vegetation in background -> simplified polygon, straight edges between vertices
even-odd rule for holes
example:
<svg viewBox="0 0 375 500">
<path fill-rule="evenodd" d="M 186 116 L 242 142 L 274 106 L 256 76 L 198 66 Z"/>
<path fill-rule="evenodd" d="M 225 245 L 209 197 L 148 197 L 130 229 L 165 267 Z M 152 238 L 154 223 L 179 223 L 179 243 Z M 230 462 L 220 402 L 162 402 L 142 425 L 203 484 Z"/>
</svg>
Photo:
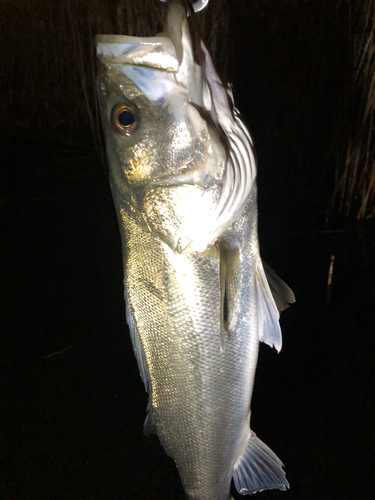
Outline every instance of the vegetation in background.
<svg viewBox="0 0 375 500">
<path fill-rule="evenodd" d="M 68 139 L 89 140 L 88 131 L 98 147 L 100 141 L 98 112 L 95 97 L 95 69 L 96 65 L 94 41 L 95 34 L 123 34 L 141 36 L 155 36 L 163 27 L 164 6 L 158 0 L 0 0 L 0 41 L 3 48 L 0 87 L 4 98 L 0 106 L 1 132 L 5 133 L 20 130 L 49 135 L 62 134 Z M 213 0 L 217 8 L 206 9 L 199 17 L 203 32 L 211 51 L 216 54 L 218 31 L 224 34 L 226 20 L 221 5 L 227 0 Z M 220 61 L 225 57 L 225 36 L 220 45 Z"/>
<path fill-rule="evenodd" d="M 346 119 L 347 135 L 341 146 L 337 176 L 335 195 L 335 202 L 339 201 L 341 211 L 346 215 L 353 213 L 360 219 L 366 217 L 373 217 L 375 213 L 375 0 L 365 0 L 353 4 L 353 17 L 351 21 L 349 34 L 350 46 L 353 56 L 353 78 L 349 85 L 348 99 L 345 109 L 347 115 Z"/>
<path fill-rule="evenodd" d="M 375 0 L 242 0 L 210 0 L 209 7 L 197 15 L 205 40 L 222 77 L 228 71 L 235 84 L 235 96 L 248 95 L 247 101 L 240 102 L 240 108 L 255 135 L 262 166 L 268 165 L 267 182 L 277 189 L 281 178 L 290 186 L 287 196 L 293 196 L 293 186 L 300 186 L 311 198 L 323 186 L 329 186 L 326 199 L 335 191 L 333 206 L 340 208 L 345 215 L 355 213 L 359 218 L 375 214 L 375 148 L 373 139 L 375 98 Z M 2 52 L 0 87 L 3 97 L 0 107 L 0 132 L 3 137 L 23 137 L 21 141 L 58 138 L 75 148 L 88 147 L 102 151 L 101 138 L 95 94 L 95 57 L 93 39 L 97 33 L 112 33 L 145 36 L 155 35 L 162 29 L 165 10 L 159 0 L 0 0 L 0 41 Z M 335 180 L 335 156 L 338 149 L 339 159 Z"/>
</svg>

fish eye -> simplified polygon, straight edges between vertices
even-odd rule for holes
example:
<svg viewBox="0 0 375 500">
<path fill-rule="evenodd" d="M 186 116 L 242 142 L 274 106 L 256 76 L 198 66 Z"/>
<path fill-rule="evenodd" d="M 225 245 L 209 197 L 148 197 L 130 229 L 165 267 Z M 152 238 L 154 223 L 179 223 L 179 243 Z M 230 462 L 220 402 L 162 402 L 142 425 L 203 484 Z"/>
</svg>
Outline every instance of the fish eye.
<svg viewBox="0 0 375 500">
<path fill-rule="evenodd" d="M 121 104 L 117 104 L 113 109 L 111 115 L 111 122 L 114 129 L 118 134 L 125 136 L 131 136 L 133 132 L 137 129 L 138 123 L 135 111 L 131 107 Z"/>
</svg>

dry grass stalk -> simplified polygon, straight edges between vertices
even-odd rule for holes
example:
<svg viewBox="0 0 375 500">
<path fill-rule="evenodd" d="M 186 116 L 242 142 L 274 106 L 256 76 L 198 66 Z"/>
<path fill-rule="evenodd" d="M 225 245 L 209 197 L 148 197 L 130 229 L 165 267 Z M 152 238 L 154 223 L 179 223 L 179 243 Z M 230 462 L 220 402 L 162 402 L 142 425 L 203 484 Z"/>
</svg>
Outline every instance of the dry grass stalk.
<svg viewBox="0 0 375 500">
<path fill-rule="evenodd" d="M 350 136 L 345 154 L 345 163 L 343 169 L 339 172 L 335 196 L 340 199 L 340 208 L 347 216 L 354 211 L 358 219 L 375 216 L 375 139 L 374 135 L 375 125 L 375 0 L 365 0 L 357 5 L 359 20 L 359 28 L 353 29 L 351 35 L 354 42 L 354 53 L 355 75 L 353 83 L 352 98 L 356 105 L 354 120 L 350 129 Z"/>
<path fill-rule="evenodd" d="M 153 36 L 162 30 L 165 9 L 159 0 L 66 0 L 59 2 L 48 0 L 0 0 L 0 26 L 1 40 L 8 50 L 3 51 L 0 89 L 6 97 L 0 107 L 0 114 L 8 120 L 1 120 L 3 132 L 17 133 L 20 118 L 26 127 L 47 134 L 78 138 L 83 142 L 89 141 L 90 132 L 97 148 L 101 149 L 97 106 L 95 98 L 95 57 L 93 39 L 97 33 L 111 33 L 141 36 Z M 216 39 L 221 39 L 226 30 L 226 17 L 220 14 L 222 7 L 228 0 L 210 0 L 210 9 L 198 15 L 202 23 L 206 19 L 209 50 L 216 49 Z M 221 46 L 221 66 L 223 66 L 223 51 Z M 14 117 L 14 124 L 8 121 Z"/>
</svg>

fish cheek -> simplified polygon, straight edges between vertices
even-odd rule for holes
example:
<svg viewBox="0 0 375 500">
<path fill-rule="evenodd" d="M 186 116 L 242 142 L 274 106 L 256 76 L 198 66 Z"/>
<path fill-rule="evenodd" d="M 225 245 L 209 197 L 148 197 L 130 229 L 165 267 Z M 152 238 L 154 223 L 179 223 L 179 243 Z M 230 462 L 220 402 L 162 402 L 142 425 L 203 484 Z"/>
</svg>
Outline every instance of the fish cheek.
<svg viewBox="0 0 375 500">
<path fill-rule="evenodd" d="M 168 175 L 172 176 L 182 174 L 186 169 L 186 165 L 190 162 L 194 152 L 192 132 L 186 114 L 187 103 L 183 101 L 173 100 L 169 99 L 166 105 L 164 105 L 160 111 L 159 121 L 160 125 L 158 132 L 159 133 L 160 163 L 164 172 L 160 172 L 163 176 Z"/>
<path fill-rule="evenodd" d="M 159 133 L 160 162 L 163 172 L 160 172 L 162 177 L 171 179 L 180 175 L 188 173 L 193 173 L 202 170 L 206 164 L 208 159 L 209 139 L 207 124 L 195 107 L 188 102 L 187 97 L 184 93 L 176 93 L 171 95 L 161 108 L 159 114 L 159 120 L 160 124 Z"/>
<path fill-rule="evenodd" d="M 111 168 L 118 170 L 117 178 L 129 184 L 140 183 L 151 179 L 154 175 L 156 160 L 156 144 L 158 124 L 157 111 L 140 89 L 115 66 L 109 65 L 106 69 L 106 79 L 99 80 L 99 85 L 102 90 L 100 96 L 105 113 L 101 113 L 106 119 L 105 129 L 107 137 L 107 142 L 111 144 L 107 150 Z M 135 121 L 127 134 L 125 125 L 124 129 L 125 133 L 121 133 L 118 117 L 115 112 L 117 108 L 123 107 L 132 113 Z"/>
<path fill-rule="evenodd" d="M 120 156 L 121 168 L 126 179 L 129 184 L 136 183 L 140 183 L 143 181 L 147 181 L 152 175 L 152 167 L 153 163 L 151 159 L 150 150 L 142 140 L 141 142 L 135 144 L 131 147 L 127 147 L 125 151 Z"/>
<path fill-rule="evenodd" d="M 125 177 L 127 184 L 132 185 L 140 185 L 148 182 L 154 178 L 157 170 L 158 158 L 157 148 L 155 146 L 157 135 L 156 131 L 158 126 L 157 120 L 155 116 L 147 111 L 139 110 L 140 123 L 135 133 L 130 137 L 123 136 L 119 135 L 114 132 L 118 162 L 120 167 L 122 176 Z"/>
</svg>

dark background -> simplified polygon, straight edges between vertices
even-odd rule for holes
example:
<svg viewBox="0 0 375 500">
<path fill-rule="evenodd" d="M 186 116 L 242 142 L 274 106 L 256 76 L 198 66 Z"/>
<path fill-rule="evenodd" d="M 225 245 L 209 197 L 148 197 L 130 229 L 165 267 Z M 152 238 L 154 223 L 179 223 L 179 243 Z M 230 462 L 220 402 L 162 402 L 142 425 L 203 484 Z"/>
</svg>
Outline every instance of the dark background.
<svg viewBox="0 0 375 500">
<path fill-rule="evenodd" d="M 253 399 L 252 429 L 283 459 L 292 489 L 286 493 L 277 491 L 259 493 L 259 499 L 374 499 L 374 322 L 374 222 L 342 218 L 335 205 L 328 211 L 335 187 L 336 151 L 345 136 L 345 124 L 348 117 L 347 83 L 352 76 L 343 14 L 337 6 L 346 2 L 302 1 L 277 2 L 269 0 L 244 9 L 243 2 L 232 2 L 226 12 L 228 19 L 224 32 L 228 79 L 233 82 L 236 101 L 254 136 L 259 160 L 260 241 L 263 257 L 293 289 L 298 302 L 282 314 L 283 348 L 280 354 L 262 344 Z M 184 498 L 177 472 L 155 437 L 143 438 L 142 429 L 147 402 L 130 343 L 124 313 L 120 238 L 106 172 L 90 138 L 89 125 L 77 119 L 69 134 L 58 129 L 48 134 L 29 120 L 35 101 L 16 110 L 1 108 L 0 246 L 1 355 L 0 498 L 6 500 L 162 500 Z M 331 256 L 335 257 L 332 286 L 326 287 Z"/>
</svg>

